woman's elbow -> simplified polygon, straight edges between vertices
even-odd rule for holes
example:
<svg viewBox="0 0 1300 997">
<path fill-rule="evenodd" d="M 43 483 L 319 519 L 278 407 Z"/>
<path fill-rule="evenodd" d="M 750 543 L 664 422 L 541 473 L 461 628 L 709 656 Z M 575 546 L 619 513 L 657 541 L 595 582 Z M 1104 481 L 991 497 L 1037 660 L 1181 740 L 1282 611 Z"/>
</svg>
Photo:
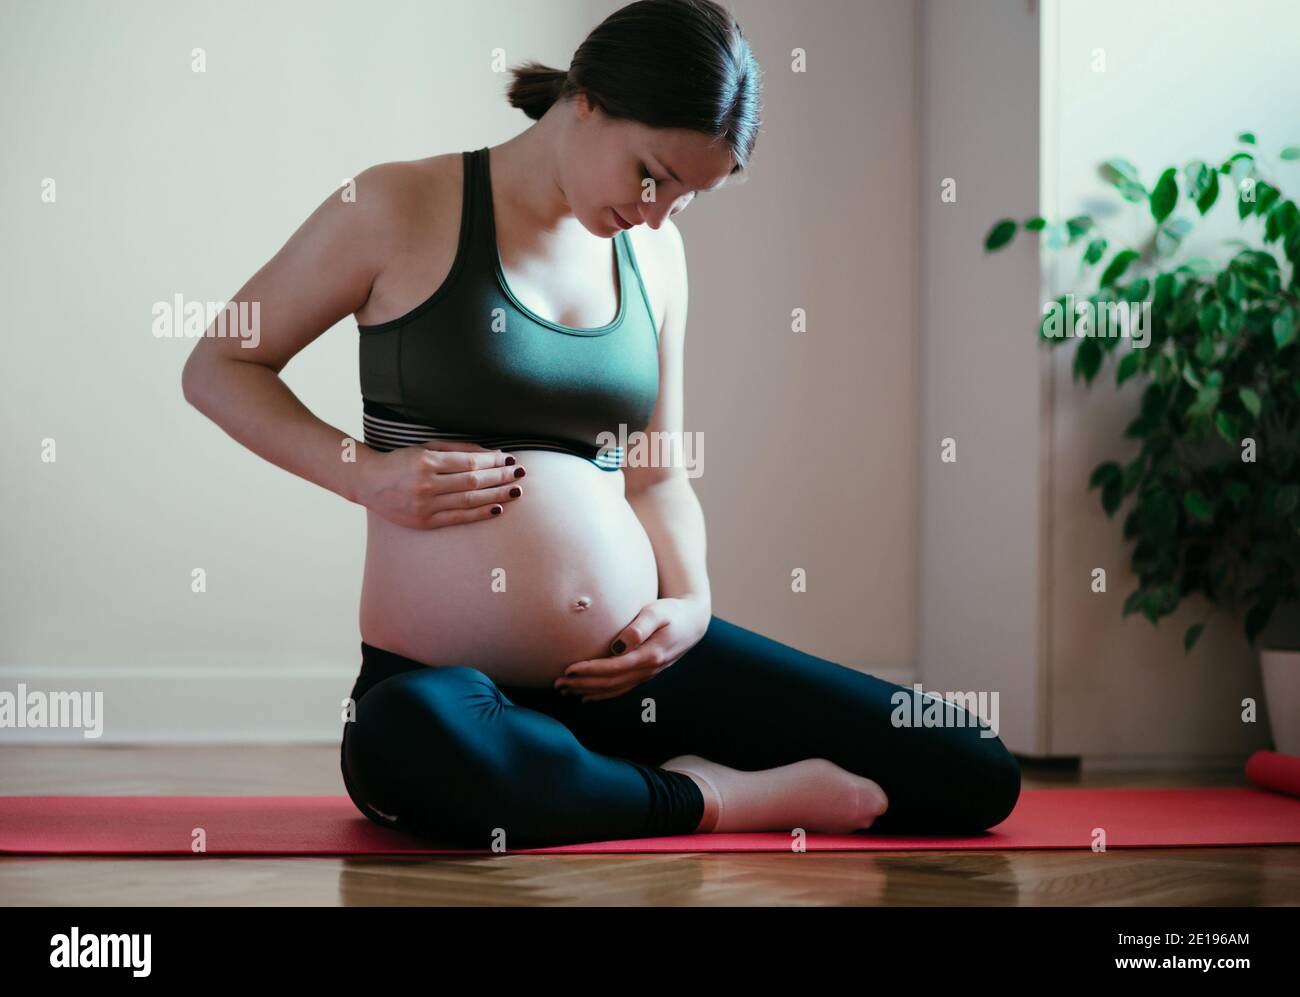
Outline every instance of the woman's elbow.
<svg viewBox="0 0 1300 997">
<path fill-rule="evenodd" d="M 215 365 L 220 361 L 202 349 L 201 341 L 191 353 L 182 370 L 181 383 L 183 397 L 188 403 L 201 411 L 205 411 L 205 403 L 211 396 L 211 390 L 215 377 Z"/>
</svg>

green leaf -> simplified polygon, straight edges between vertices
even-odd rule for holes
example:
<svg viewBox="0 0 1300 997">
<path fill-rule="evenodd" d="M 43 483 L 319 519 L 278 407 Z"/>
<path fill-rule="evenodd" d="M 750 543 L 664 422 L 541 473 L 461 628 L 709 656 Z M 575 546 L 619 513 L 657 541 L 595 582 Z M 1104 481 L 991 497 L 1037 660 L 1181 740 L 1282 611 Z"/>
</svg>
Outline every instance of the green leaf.
<svg viewBox="0 0 1300 997">
<path fill-rule="evenodd" d="M 1129 162 L 1120 158 L 1112 158 L 1101 165 L 1100 170 L 1104 176 L 1121 176 L 1134 182 L 1138 182 L 1138 174 L 1135 166 Z"/>
<path fill-rule="evenodd" d="M 1280 190 L 1261 180 L 1256 186 L 1256 198 L 1255 213 L 1261 217 L 1265 216 L 1281 195 Z"/>
<path fill-rule="evenodd" d="M 986 237 L 985 244 L 985 251 L 988 252 L 997 250 L 1009 243 L 1017 231 L 1017 225 L 1015 221 L 1009 219 L 1005 219 L 995 224 Z"/>
<path fill-rule="evenodd" d="M 1271 242 L 1275 241 L 1283 234 L 1280 227 L 1281 217 L 1280 208 L 1284 207 L 1286 202 L 1270 211 L 1265 219 L 1265 231 L 1264 238 L 1265 242 Z"/>
<path fill-rule="evenodd" d="M 1066 226 L 1069 236 L 1071 242 L 1091 229 L 1093 224 L 1092 218 L 1087 215 L 1078 215 L 1066 220 Z"/>
<path fill-rule="evenodd" d="M 1176 205 L 1178 194 L 1178 188 L 1176 178 L 1176 171 L 1172 168 L 1168 168 L 1161 175 L 1151 195 L 1150 202 L 1150 210 L 1156 222 L 1161 222 L 1170 214 Z"/>
<path fill-rule="evenodd" d="M 1239 510 L 1251 496 L 1251 491 L 1248 485 L 1240 481 L 1232 481 L 1227 485 L 1226 492 L 1233 506 L 1234 510 Z"/>
<path fill-rule="evenodd" d="M 1247 249 L 1237 254 L 1231 263 L 1254 270 L 1276 270 L 1279 265 L 1271 253 L 1259 250 Z"/>
<path fill-rule="evenodd" d="M 1218 302 L 1214 302 L 1201 309 L 1198 318 L 1198 324 L 1201 331 L 1210 336 L 1219 329 L 1223 318 L 1223 308 Z"/>
<path fill-rule="evenodd" d="M 1207 275 L 1213 272 L 1217 269 L 1211 261 L 1203 257 L 1195 257 L 1188 260 L 1177 268 L 1175 272 L 1186 273 L 1197 275 Z"/>
<path fill-rule="evenodd" d="M 1253 643 L 1254 639 L 1266 626 L 1274 608 L 1273 604 L 1267 601 L 1263 601 L 1253 606 L 1247 614 L 1245 620 L 1244 628 L 1249 642 Z"/>
<path fill-rule="evenodd" d="M 1200 636 L 1204 628 L 1204 624 L 1200 623 L 1196 623 L 1188 627 L 1184 636 L 1184 643 L 1185 653 L 1189 652 L 1195 644 Z"/>
<path fill-rule="evenodd" d="M 1204 216 L 1216 201 L 1219 193 L 1218 173 L 1210 172 L 1208 176 L 1210 178 L 1205 188 L 1196 197 L 1195 203 L 1200 214 Z"/>
<path fill-rule="evenodd" d="M 1238 393 L 1243 406 L 1255 419 L 1259 419 L 1261 408 L 1260 399 L 1255 391 L 1248 387 L 1241 387 Z"/>
<path fill-rule="evenodd" d="M 1252 184 L 1244 182 L 1238 185 L 1238 197 L 1237 210 L 1239 218 L 1243 220 L 1253 212 L 1258 202 L 1258 183 Z"/>
<path fill-rule="evenodd" d="M 1184 506 L 1191 515 L 1198 519 L 1207 521 L 1212 520 L 1213 516 L 1212 506 L 1199 490 L 1190 490 L 1184 493 Z"/>
<path fill-rule="evenodd" d="M 1238 179 L 1237 175 L 1238 171 L 1243 173 L 1249 170 L 1253 164 L 1253 156 L 1246 152 L 1237 152 L 1228 157 L 1219 168 L 1220 173 L 1234 176 L 1234 183 Z"/>
<path fill-rule="evenodd" d="M 1205 162 L 1200 160 L 1196 160 L 1187 164 L 1184 171 L 1187 185 L 1187 193 L 1193 199 L 1203 191 L 1210 181 L 1211 171 Z"/>
<path fill-rule="evenodd" d="M 1151 288 L 1150 281 L 1146 278 L 1140 278 L 1121 288 L 1117 287 L 1120 301 L 1131 303 L 1139 303 L 1146 300 Z"/>
<path fill-rule="evenodd" d="M 1115 187 L 1125 200 L 1136 203 L 1147 198 L 1147 192 L 1138 179 L 1136 168 L 1130 163 L 1121 159 L 1112 159 L 1103 163 L 1099 168 L 1099 173 L 1103 180 Z"/>
<path fill-rule="evenodd" d="M 1293 201 L 1286 200 L 1275 206 L 1266 219 L 1265 241 L 1271 241 L 1289 236 L 1300 221 L 1300 212 Z"/>
<path fill-rule="evenodd" d="M 1294 146 L 1283 147 L 1279 155 L 1280 159 L 1285 160 L 1295 160 L 1300 159 L 1300 147 Z"/>
<path fill-rule="evenodd" d="M 1217 386 L 1205 386 L 1198 391 L 1197 399 L 1187 410 L 1186 415 L 1189 419 L 1198 416 L 1208 416 L 1218 405 L 1220 391 Z"/>
<path fill-rule="evenodd" d="M 1295 318 L 1292 309 L 1288 306 L 1275 316 L 1272 323 L 1272 333 L 1277 350 L 1281 351 L 1294 341 L 1297 334 Z"/>
<path fill-rule="evenodd" d="M 1126 271 L 1132 261 L 1138 258 L 1139 254 L 1133 250 L 1123 250 L 1115 255 L 1103 273 L 1100 283 L 1103 287 L 1111 284 Z"/>
<path fill-rule="evenodd" d="M 1239 142 L 1252 145 L 1256 144 L 1256 138 L 1253 132 L 1242 132 L 1237 137 Z"/>
<path fill-rule="evenodd" d="M 1112 517 L 1123 500 L 1123 493 L 1122 482 L 1119 478 L 1105 484 L 1102 489 L 1101 500 L 1104 511 L 1108 517 Z"/>
<path fill-rule="evenodd" d="M 1243 297 L 1243 290 L 1241 282 L 1235 271 L 1227 269 L 1220 273 L 1216 279 L 1216 287 L 1220 299 L 1233 305 L 1239 304 Z"/>
<path fill-rule="evenodd" d="M 1083 263 L 1086 265 L 1092 265 L 1096 263 L 1101 259 L 1105 252 L 1108 244 L 1106 238 L 1097 238 L 1090 241 L 1083 257 Z"/>
<path fill-rule="evenodd" d="M 1221 409 L 1215 413 L 1215 425 L 1220 435 L 1230 444 L 1234 446 L 1240 446 L 1241 438 L 1236 421 L 1230 414 Z"/>
<path fill-rule="evenodd" d="M 1080 340 L 1075 354 L 1073 366 L 1073 379 L 1077 380 L 1082 376 L 1086 383 L 1091 383 L 1100 365 L 1103 356 L 1099 343 L 1095 337 L 1088 337 Z"/>
<path fill-rule="evenodd" d="M 1023 222 L 1023 226 L 1026 231 L 1039 231 L 1045 226 L 1045 219 L 1040 216 L 1035 216 Z"/>
<path fill-rule="evenodd" d="M 1137 611 L 1141 602 L 1145 597 L 1144 591 L 1140 588 L 1129 594 L 1123 605 L 1122 612 L 1122 617 L 1126 617 Z"/>
<path fill-rule="evenodd" d="M 1192 229 L 1192 223 L 1185 219 L 1176 218 L 1161 226 L 1157 231 L 1157 248 L 1161 255 L 1168 255 L 1176 251 L 1185 237 Z"/>
<path fill-rule="evenodd" d="M 1099 487 L 1119 478 L 1121 474 L 1121 469 L 1118 463 L 1113 461 L 1108 461 L 1100 464 L 1092 471 L 1088 486 L 1089 490 Z"/>
<path fill-rule="evenodd" d="M 1118 365 L 1116 379 L 1117 386 L 1123 384 L 1125 380 L 1134 375 L 1140 368 L 1141 355 L 1135 350 L 1131 350 L 1123 356 Z"/>
<path fill-rule="evenodd" d="M 1145 455 L 1140 455 L 1124 467 L 1121 484 L 1123 494 L 1129 494 L 1139 484 L 1145 471 Z"/>
<path fill-rule="evenodd" d="M 1215 361 L 1216 341 L 1211 335 L 1204 335 L 1198 342 L 1196 350 L 1196 355 L 1201 364 L 1207 366 Z"/>
<path fill-rule="evenodd" d="M 1056 307 L 1045 306 L 1039 328 L 1039 338 L 1054 346 L 1069 341 L 1069 332 L 1067 328 L 1068 315 L 1070 306 L 1066 295 L 1061 295 L 1053 303 Z"/>
</svg>

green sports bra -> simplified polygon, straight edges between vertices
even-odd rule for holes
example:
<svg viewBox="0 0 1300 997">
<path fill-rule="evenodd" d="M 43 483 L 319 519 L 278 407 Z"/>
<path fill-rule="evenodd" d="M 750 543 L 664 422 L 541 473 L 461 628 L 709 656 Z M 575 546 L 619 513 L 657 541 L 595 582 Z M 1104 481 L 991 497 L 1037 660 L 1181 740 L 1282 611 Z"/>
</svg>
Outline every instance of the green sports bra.
<svg viewBox="0 0 1300 997">
<path fill-rule="evenodd" d="M 658 334 L 646 290 L 627 231 L 614 235 L 619 277 L 618 314 L 609 325 L 586 329 L 570 328 L 535 315 L 514 296 L 505 280 L 498 251 L 492 203 L 488 148 L 463 152 L 463 201 L 457 254 L 448 276 L 432 295 L 403 316 L 378 325 L 358 325 L 364 443 L 382 452 L 439 439 L 462 440 L 505 451 L 539 449 L 573 453 L 610 472 L 623 467 L 623 448 L 600 438 L 603 432 L 620 441 L 648 426 L 659 391 Z"/>
</svg>

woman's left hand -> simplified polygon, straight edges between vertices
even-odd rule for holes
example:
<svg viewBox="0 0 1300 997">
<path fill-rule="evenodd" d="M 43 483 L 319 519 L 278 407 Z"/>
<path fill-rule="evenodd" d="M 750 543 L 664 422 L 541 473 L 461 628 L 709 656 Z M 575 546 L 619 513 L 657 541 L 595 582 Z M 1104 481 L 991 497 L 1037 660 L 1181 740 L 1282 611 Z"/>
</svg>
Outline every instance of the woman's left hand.
<svg viewBox="0 0 1300 997">
<path fill-rule="evenodd" d="M 632 689 L 675 662 L 703 637 L 711 621 L 711 610 L 708 603 L 692 598 L 661 598 L 645 606 L 632 622 L 619 633 L 611 646 L 612 656 L 575 662 L 555 681 L 555 687 L 582 696 L 582 702 L 612 698 Z"/>
</svg>

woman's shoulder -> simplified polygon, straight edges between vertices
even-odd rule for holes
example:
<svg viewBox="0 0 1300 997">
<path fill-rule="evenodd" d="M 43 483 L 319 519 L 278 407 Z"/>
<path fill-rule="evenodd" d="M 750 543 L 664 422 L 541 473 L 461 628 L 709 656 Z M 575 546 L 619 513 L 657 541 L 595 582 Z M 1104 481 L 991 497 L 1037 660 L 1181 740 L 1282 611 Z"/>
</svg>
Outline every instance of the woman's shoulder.
<svg viewBox="0 0 1300 997">
<path fill-rule="evenodd" d="M 667 308 L 680 302 L 686 294 L 686 263 L 683 239 L 679 229 L 671 218 L 666 218 L 657 231 L 642 225 L 627 231 L 648 296 L 651 301 L 657 324 L 662 324 Z"/>
<path fill-rule="evenodd" d="M 355 179 L 355 197 L 359 203 L 369 198 L 387 223 L 427 232 L 429 226 L 450 213 L 454 222 L 459 214 L 463 179 L 460 153 L 445 153 L 417 160 L 387 161 L 367 167 Z"/>
</svg>

